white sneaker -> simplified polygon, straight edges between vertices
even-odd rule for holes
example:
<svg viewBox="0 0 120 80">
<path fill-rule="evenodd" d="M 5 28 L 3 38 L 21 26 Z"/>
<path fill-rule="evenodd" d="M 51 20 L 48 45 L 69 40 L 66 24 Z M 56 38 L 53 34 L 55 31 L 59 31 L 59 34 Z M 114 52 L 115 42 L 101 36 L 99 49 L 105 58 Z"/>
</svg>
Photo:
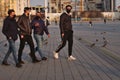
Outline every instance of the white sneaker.
<svg viewBox="0 0 120 80">
<path fill-rule="evenodd" d="M 68 57 L 68 60 L 76 60 L 76 58 L 72 56 Z"/>
<path fill-rule="evenodd" d="M 57 59 L 59 58 L 58 53 L 57 54 L 54 50 L 53 55 L 54 53 L 54 58 Z"/>
</svg>

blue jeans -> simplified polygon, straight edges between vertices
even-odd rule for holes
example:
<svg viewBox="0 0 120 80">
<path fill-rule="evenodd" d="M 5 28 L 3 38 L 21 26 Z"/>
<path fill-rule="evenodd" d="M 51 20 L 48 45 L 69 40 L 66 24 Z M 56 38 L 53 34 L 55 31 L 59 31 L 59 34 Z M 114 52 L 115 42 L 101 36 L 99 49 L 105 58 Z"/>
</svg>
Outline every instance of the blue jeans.
<svg viewBox="0 0 120 80">
<path fill-rule="evenodd" d="M 38 34 L 34 34 L 34 36 L 37 46 L 37 50 L 39 53 L 42 59 L 42 57 L 44 57 L 44 55 L 42 53 L 41 49 L 43 42 L 43 36 L 42 36 Z"/>
<path fill-rule="evenodd" d="M 9 48 L 7 54 L 5 56 L 4 60 L 2 60 L 6 62 L 11 53 L 12 53 L 13 56 L 16 64 L 18 63 L 16 53 L 15 41 L 11 39 L 8 40 L 9 46 Z"/>
</svg>

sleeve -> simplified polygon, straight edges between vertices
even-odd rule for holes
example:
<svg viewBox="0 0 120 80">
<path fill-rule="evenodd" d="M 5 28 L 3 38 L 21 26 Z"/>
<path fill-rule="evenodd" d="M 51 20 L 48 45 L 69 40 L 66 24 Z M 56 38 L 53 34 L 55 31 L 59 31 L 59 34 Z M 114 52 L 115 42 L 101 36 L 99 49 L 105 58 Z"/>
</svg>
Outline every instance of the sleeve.
<svg viewBox="0 0 120 80">
<path fill-rule="evenodd" d="M 34 29 L 35 22 L 36 21 L 32 20 L 30 26 L 31 24 L 32 29 Z"/>
<path fill-rule="evenodd" d="M 10 37 L 9 30 L 8 25 L 9 27 L 9 24 L 7 20 L 4 20 L 3 25 L 2 32 L 6 37 Z"/>
<path fill-rule="evenodd" d="M 64 33 L 64 27 L 65 17 L 63 13 L 60 17 L 60 27 L 59 25 L 60 29 L 61 34 Z"/>
<path fill-rule="evenodd" d="M 20 17 L 19 18 L 17 23 L 18 25 L 19 34 L 23 33 L 21 32 L 24 31 L 24 29 L 22 25 L 23 23 L 23 17 L 22 16 Z"/>
<path fill-rule="evenodd" d="M 44 32 L 48 35 L 49 33 L 47 25 L 46 27 L 44 23 L 44 29 L 43 27 Z"/>
</svg>

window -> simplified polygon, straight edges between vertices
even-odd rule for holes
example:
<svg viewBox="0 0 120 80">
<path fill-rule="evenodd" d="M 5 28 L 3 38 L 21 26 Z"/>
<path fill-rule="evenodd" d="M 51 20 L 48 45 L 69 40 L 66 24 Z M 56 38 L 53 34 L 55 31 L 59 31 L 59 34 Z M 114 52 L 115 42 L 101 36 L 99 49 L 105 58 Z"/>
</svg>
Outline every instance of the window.
<svg viewBox="0 0 120 80">
<path fill-rule="evenodd" d="M 98 4 L 96 4 L 96 8 L 101 9 L 102 9 L 103 5 L 100 3 Z"/>
</svg>

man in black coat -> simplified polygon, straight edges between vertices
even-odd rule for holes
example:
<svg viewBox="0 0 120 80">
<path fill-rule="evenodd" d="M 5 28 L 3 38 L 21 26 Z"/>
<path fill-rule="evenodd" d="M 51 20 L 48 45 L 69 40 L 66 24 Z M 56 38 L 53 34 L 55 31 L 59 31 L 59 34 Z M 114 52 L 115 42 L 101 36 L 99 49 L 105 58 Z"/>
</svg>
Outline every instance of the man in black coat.
<svg viewBox="0 0 120 80">
<path fill-rule="evenodd" d="M 38 61 L 35 55 L 34 45 L 33 40 L 31 35 L 32 31 L 32 29 L 30 25 L 29 15 L 30 11 L 30 8 L 26 7 L 24 9 L 24 14 L 23 15 L 19 17 L 18 22 L 19 31 L 20 41 L 20 45 L 18 53 L 18 60 L 20 64 L 24 64 L 24 61 L 22 59 L 22 54 L 25 44 L 26 41 L 30 47 L 30 52 L 31 50 L 30 54 L 29 54 L 32 59 L 33 64 L 34 63 L 39 62 L 41 61 L 39 59 Z"/>
<path fill-rule="evenodd" d="M 72 25 L 70 11 L 71 13 L 72 6 L 71 5 L 67 5 L 66 8 L 66 12 L 63 13 L 60 17 L 60 32 L 62 40 L 62 42 L 58 47 L 53 53 L 54 53 L 54 58 L 57 59 L 58 59 L 58 52 L 66 45 L 66 41 L 68 41 L 68 57 L 69 55 L 68 60 L 76 60 L 76 58 L 72 56 L 72 52 L 73 40 L 73 34 Z"/>
<path fill-rule="evenodd" d="M 9 49 L 6 55 L 5 56 L 5 57 L 2 63 L 4 65 L 11 65 L 7 63 L 7 60 L 9 56 L 11 53 L 12 51 L 14 59 L 16 63 L 16 67 L 21 67 L 22 65 L 18 63 L 17 57 L 16 56 L 16 52 L 15 41 L 16 41 L 18 37 L 17 36 L 18 32 L 17 27 L 18 27 L 17 23 L 15 19 L 15 11 L 12 9 L 11 8 L 8 12 L 8 15 L 10 15 L 6 17 L 3 24 L 3 28 L 2 31 L 3 33 L 6 37 L 8 41 L 9 45 Z"/>
</svg>

